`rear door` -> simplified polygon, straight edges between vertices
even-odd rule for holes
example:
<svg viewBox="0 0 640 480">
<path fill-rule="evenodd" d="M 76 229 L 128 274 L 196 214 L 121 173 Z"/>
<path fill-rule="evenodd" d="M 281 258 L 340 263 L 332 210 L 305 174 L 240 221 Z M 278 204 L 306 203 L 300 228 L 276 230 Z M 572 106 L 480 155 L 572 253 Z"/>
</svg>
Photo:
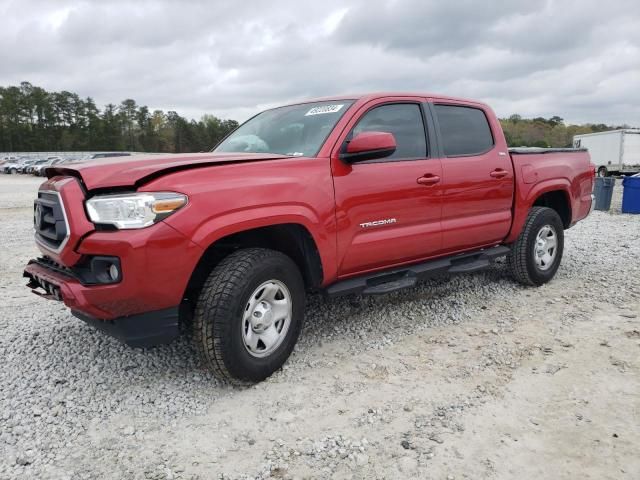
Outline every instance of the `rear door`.
<svg viewBox="0 0 640 480">
<path fill-rule="evenodd" d="M 508 235 L 511 223 L 511 212 L 514 190 L 514 176 L 512 163 L 502 136 L 493 135 L 492 131 L 497 131 L 499 124 L 492 125 L 490 119 L 496 119 L 492 112 L 486 112 L 483 106 L 452 102 L 442 103 L 436 102 L 431 106 L 437 126 L 442 158 L 443 186 L 442 230 L 444 251 L 451 252 L 498 243 Z"/>
<path fill-rule="evenodd" d="M 389 99 L 372 101 L 362 107 L 347 126 L 332 154 L 332 170 L 334 181 L 336 205 L 338 261 L 338 275 L 343 276 L 409 262 L 436 254 L 442 247 L 440 227 L 441 205 L 441 161 L 429 155 L 424 106 L 424 99 L 409 100 L 403 98 L 393 102 Z M 394 154 L 385 158 L 349 164 L 339 158 L 340 149 L 348 138 L 363 131 L 380 131 L 392 133 L 398 146 Z"/>
</svg>

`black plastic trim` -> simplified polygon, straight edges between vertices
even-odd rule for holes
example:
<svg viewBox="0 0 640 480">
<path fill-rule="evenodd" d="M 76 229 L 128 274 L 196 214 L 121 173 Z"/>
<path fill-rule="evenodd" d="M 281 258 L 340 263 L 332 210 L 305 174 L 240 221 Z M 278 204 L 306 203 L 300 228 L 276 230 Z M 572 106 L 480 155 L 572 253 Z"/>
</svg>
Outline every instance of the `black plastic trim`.
<svg viewBox="0 0 640 480">
<path fill-rule="evenodd" d="M 443 158 L 443 153 L 441 143 L 439 136 L 438 125 L 435 115 L 432 102 L 427 101 L 423 103 L 423 110 L 425 113 L 425 123 L 427 128 L 429 144 L 431 145 L 430 153 L 432 158 Z"/>
<path fill-rule="evenodd" d="M 29 261 L 29 264 L 35 263 L 43 267 L 65 276 L 76 280 L 85 286 L 100 285 L 107 285 L 119 283 L 122 279 L 122 271 L 120 258 L 111 256 L 92 256 L 86 258 L 79 264 L 73 267 L 68 267 L 61 265 L 46 257 L 41 257 Z M 119 273 L 118 278 L 112 279 L 106 275 L 106 269 L 101 265 L 110 265 L 115 263 Z"/>
<path fill-rule="evenodd" d="M 63 201 L 59 192 L 51 190 L 40 190 L 34 203 L 34 217 L 35 241 L 45 248 L 58 254 L 65 246 L 70 236 L 70 229 Z"/>
<path fill-rule="evenodd" d="M 587 151 L 587 148 L 551 148 L 529 147 L 513 147 L 508 149 L 509 153 L 512 153 L 520 155 L 534 154 L 538 154 L 559 153 L 564 152 L 568 153 L 585 152 Z"/>
<path fill-rule="evenodd" d="M 348 163 L 357 163 L 364 162 L 370 160 L 380 159 L 381 160 L 391 155 L 395 152 L 395 147 L 393 148 L 385 148 L 367 151 L 366 152 L 348 153 L 340 153 L 340 159 Z"/>
<path fill-rule="evenodd" d="M 346 279 L 335 283 L 327 287 L 324 292 L 327 296 L 332 297 L 350 294 L 386 294 L 404 288 L 414 286 L 417 282 L 436 275 L 446 273 L 466 273 L 483 269 L 489 266 L 494 259 L 507 255 L 510 251 L 509 247 L 502 245 L 441 258 L 421 263 Z"/>
<path fill-rule="evenodd" d="M 171 307 L 171 308 L 108 320 L 100 320 L 75 310 L 70 311 L 73 315 L 90 325 L 132 347 L 146 348 L 158 345 L 169 343 L 179 336 L 179 307 Z"/>
</svg>

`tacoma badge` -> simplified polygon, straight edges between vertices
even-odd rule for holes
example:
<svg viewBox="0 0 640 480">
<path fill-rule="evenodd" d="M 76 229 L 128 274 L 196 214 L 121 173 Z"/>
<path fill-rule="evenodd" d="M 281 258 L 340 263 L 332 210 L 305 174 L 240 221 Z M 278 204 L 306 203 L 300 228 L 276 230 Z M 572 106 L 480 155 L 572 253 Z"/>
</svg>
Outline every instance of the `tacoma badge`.
<svg viewBox="0 0 640 480">
<path fill-rule="evenodd" d="M 392 224 L 396 223 L 396 218 L 388 218 L 390 219 L 385 219 L 372 221 L 370 222 L 366 222 L 359 224 L 362 228 L 367 228 Z"/>
</svg>

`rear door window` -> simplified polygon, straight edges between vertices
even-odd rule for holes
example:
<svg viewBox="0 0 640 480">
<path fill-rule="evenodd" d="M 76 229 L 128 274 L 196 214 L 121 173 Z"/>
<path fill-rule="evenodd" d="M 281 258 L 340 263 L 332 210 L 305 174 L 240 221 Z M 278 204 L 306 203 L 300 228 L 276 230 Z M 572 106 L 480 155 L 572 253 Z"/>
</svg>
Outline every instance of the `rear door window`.
<svg viewBox="0 0 640 480">
<path fill-rule="evenodd" d="M 484 112 L 480 109 L 470 107 L 436 104 L 434 107 L 439 126 L 445 156 L 469 156 L 482 154 L 490 150 L 495 145 L 488 121 Z"/>
</svg>

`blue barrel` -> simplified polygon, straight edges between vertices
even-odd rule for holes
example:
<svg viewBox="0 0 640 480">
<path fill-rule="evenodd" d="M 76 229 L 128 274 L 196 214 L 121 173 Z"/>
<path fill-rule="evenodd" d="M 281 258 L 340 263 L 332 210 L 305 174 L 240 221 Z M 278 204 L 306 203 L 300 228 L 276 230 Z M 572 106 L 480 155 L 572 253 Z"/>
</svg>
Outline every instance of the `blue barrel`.
<svg viewBox="0 0 640 480">
<path fill-rule="evenodd" d="M 611 177 L 597 177 L 595 180 L 594 192 L 595 198 L 595 210 L 606 211 L 610 209 L 613 191 L 615 184 L 615 178 Z"/>
<path fill-rule="evenodd" d="M 640 175 L 633 175 L 635 176 L 625 177 L 622 182 L 623 188 L 622 213 L 640 214 Z"/>
</svg>

